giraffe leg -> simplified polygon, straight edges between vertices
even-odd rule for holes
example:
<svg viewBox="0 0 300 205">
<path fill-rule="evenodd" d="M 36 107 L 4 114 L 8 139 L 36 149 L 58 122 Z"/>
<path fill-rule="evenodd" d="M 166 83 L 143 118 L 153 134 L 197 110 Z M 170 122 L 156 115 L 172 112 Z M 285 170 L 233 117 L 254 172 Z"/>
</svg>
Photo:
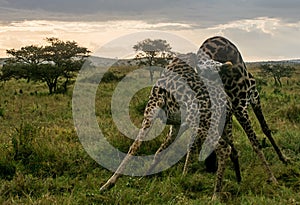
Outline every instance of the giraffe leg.
<svg viewBox="0 0 300 205">
<path fill-rule="evenodd" d="M 223 137 L 224 135 L 226 140 L 226 141 L 230 146 L 231 147 L 230 158 L 234 166 L 235 174 L 236 174 L 236 178 L 237 182 L 241 182 L 241 175 L 239 161 L 238 156 L 238 152 L 235 147 L 233 142 L 232 129 L 232 118 L 233 116 L 231 112 L 227 112 L 226 129 L 224 129 Z"/>
<path fill-rule="evenodd" d="M 142 127 L 139 132 L 137 137 L 131 146 L 127 154 L 113 175 L 100 189 L 100 191 L 104 191 L 114 186 L 118 179 L 121 175 L 132 156 L 135 155 L 141 145 L 142 141 L 146 136 L 150 129 L 152 124 L 155 119 L 156 113 L 158 109 L 158 108 L 163 106 L 163 99 L 158 98 L 160 99 L 152 99 L 152 101 L 149 101 L 145 110 L 144 115 L 144 121 L 143 119 Z M 152 107 L 151 105 L 156 105 Z"/>
<path fill-rule="evenodd" d="M 252 128 L 250 120 L 248 114 L 247 110 L 242 110 L 244 111 L 237 112 L 235 115 L 242 126 L 247 135 L 247 136 L 251 143 L 254 150 L 255 151 L 265 167 L 271 181 L 276 184 L 278 183 L 271 170 L 269 164 L 268 164 L 262 151 L 261 145 L 257 139 L 256 135 Z"/>
<path fill-rule="evenodd" d="M 109 189 L 113 187 L 117 181 L 121 174 L 125 168 L 125 167 L 131 158 L 137 151 L 141 144 L 141 140 L 144 135 L 145 135 L 143 131 L 145 130 L 142 130 L 144 129 L 140 130 L 138 137 L 131 146 L 127 154 L 121 163 L 118 168 L 113 175 L 100 189 L 100 191 L 104 191 Z"/>
<path fill-rule="evenodd" d="M 187 174 L 188 166 L 190 160 L 191 154 L 193 150 L 193 146 L 195 146 L 196 142 L 200 140 L 200 142 L 202 137 L 203 139 L 203 134 L 199 129 L 199 121 L 198 116 L 200 116 L 198 107 L 197 109 L 188 109 L 186 114 L 187 124 L 192 128 L 193 132 L 190 138 L 190 140 L 187 146 L 187 152 L 184 166 L 183 171 L 183 175 L 185 175 Z M 187 108 L 196 107 L 193 105 L 197 105 L 199 101 L 195 100 L 192 103 L 188 104 Z"/>
<path fill-rule="evenodd" d="M 241 182 L 241 175 L 239 161 L 238 156 L 238 152 L 235 147 L 233 142 L 232 131 L 232 114 L 227 114 L 227 127 L 224 131 L 223 135 L 227 136 L 226 138 L 227 143 L 230 145 L 231 149 L 230 158 L 234 166 L 236 177 L 237 182 Z M 209 172 L 216 172 L 218 167 L 216 152 L 217 151 L 213 151 L 206 159 L 205 162 L 206 170 Z"/>
<path fill-rule="evenodd" d="M 239 161 L 238 156 L 238 152 L 235 148 L 233 143 L 230 143 L 231 149 L 230 158 L 233 163 L 236 176 L 236 179 L 238 183 L 241 182 L 241 175 Z"/>
<path fill-rule="evenodd" d="M 261 127 L 264 133 L 267 137 L 271 143 L 277 154 L 279 158 L 283 163 L 287 164 L 288 162 L 287 158 L 284 156 L 280 149 L 277 145 L 273 137 L 272 136 L 271 131 L 268 126 L 265 120 L 262 110 L 260 102 L 260 98 L 257 90 L 256 89 L 254 93 L 255 97 L 255 102 L 251 102 L 251 105 L 256 116 L 259 121 Z"/>
<path fill-rule="evenodd" d="M 187 152 L 184 166 L 182 175 L 185 176 L 187 174 L 188 166 L 190 160 L 190 156 L 192 151 L 192 147 L 193 145 L 189 143 L 187 146 Z"/>
<path fill-rule="evenodd" d="M 222 135 L 222 137 L 218 140 L 215 151 L 217 156 L 218 166 L 215 182 L 214 192 L 213 195 L 212 200 L 216 200 L 216 199 L 220 198 L 220 194 L 222 190 L 222 184 L 225 170 L 226 166 L 226 161 L 229 157 L 231 154 L 231 147 L 229 143 L 228 142 L 232 141 L 232 114 L 228 108 L 227 110 L 226 121 Z"/>
<path fill-rule="evenodd" d="M 154 159 L 150 167 L 145 174 L 145 176 L 150 174 L 156 166 L 159 161 L 160 161 L 161 157 L 159 154 L 160 153 L 170 145 L 175 139 L 179 132 L 180 126 L 176 125 L 172 125 L 170 128 L 169 132 L 167 136 L 164 141 L 156 152 L 154 158 Z"/>
<path fill-rule="evenodd" d="M 213 195 L 212 200 L 216 200 L 216 199 L 220 198 L 220 194 L 222 190 L 222 183 L 226 166 L 226 161 L 230 155 L 231 151 L 231 147 L 228 145 L 226 141 L 225 141 L 221 138 L 218 143 L 216 150 L 217 157 L 218 161 L 218 167 L 215 182 L 214 192 Z"/>
<path fill-rule="evenodd" d="M 215 173 L 217 170 L 218 165 L 217 163 L 217 159 L 216 152 L 214 151 L 205 159 L 204 164 L 205 162 L 206 171 L 208 172 Z"/>
<path fill-rule="evenodd" d="M 233 115 L 232 113 L 231 104 L 229 104 L 229 106 L 227 109 L 226 119 L 226 123 L 223 131 L 223 135 L 226 140 L 226 142 L 230 145 L 231 149 L 230 158 L 234 166 L 237 182 L 241 182 L 241 175 L 239 161 L 238 156 L 238 152 L 235 147 L 233 142 L 232 129 L 232 119 Z M 218 163 L 216 153 L 216 151 L 214 151 L 205 159 L 205 163 L 206 169 L 208 172 L 216 172 L 218 168 Z"/>
</svg>

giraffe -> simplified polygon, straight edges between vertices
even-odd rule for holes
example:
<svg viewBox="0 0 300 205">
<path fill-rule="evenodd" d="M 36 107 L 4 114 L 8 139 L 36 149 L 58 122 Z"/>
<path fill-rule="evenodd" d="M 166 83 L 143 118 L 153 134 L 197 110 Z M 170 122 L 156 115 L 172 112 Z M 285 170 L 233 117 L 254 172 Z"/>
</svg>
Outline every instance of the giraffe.
<svg viewBox="0 0 300 205">
<path fill-rule="evenodd" d="M 222 188 L 222 181 L 226 164 L 226 159 L 230 157 L 233 144 L 231 129 L 232 119 L 227 117 L 231 115 L 231 103 L 222 87 L 211 87 L 218 93 L 223 91 L 225 95 L 219 95 L 217 100 L 214 106 L 211 100 L 206 85 L 194 69 L 178 58 L 176 58 L 169 64 L 163 72 L 161 77 L 152 88 L 147 105 L 144 112 L 144 118 L 142 123 L 142 127 L 139 132 L 137 137 L 129 149 L 127 154 L 113 175 L 100 189 L 101 192 L 114 186 L 123 171 L 131 158 L 137 151 L 141 145 L 142 141 L 146 136 L 154 122 L 155 118 L 161 118 L 161 115 L 157 114 L 158 110 L 161 109 L 165 112 L 167 119 L 164 119 L 166 123 L 171 125 L 170 131 L 154 158 L 154 165 L 158 158 L 158 153 L 162 150 L 161 148 L 170 144 L 176 136 L 180 136 L 188 128 L 192 128 L 192 133 L 190 143 L 187 148 L 188 155 L 194 140 L 203 142 L 207 139 L 210 146 L 215 147 L 215 151 L 218 159 L 218 165 L 214 188 L 213 199 L 218 198 Z M 231 65 L 227 63 L 223 64 L 207 58 L 203 64 L 203 67 L 209 67 L 208 71 L 215 73 L 215 71 L 220 72 Z M 212 117 L 211 109 L 213 105 L 218 116 L 222 115 L 221 109 L 225 106 L 226 111 L 225 115 L 226 119 L 223 132 L 218 129 L 219 124 L 218 118 Z M 212 138 L 206 139 L 209 129 L 213 124 L 217 129 L 212 129 Z M 267 169 L 270 178 L 275 184 L 277 181 L 270 169 Z"/>
<path fill-rule="evenodd" d="M 262 149 L 256 139 L 256 136 L 251 126 L 247 109 L 249 103 L 250 104 L 257 118 L 264 133 L 270 141 L 279 158 L 283 163 L 287 164 L 288 160 L 282 153 L 275 141 L 263 115 L 262 108 L 260 102 L 260 98 L 253 75 L 248 71 L 244 62 L 241 54 L 235 45 L 229 40 L 221 36 L 215 36 L 205 40 L 199 49 L 197 54 L 199 59 L 206 54 L 209 58 L 222 63 L 229 61 L 233 64 L 233 67 L 224 71 L 220 75 L 224 84 L 225 90 L 231 101 L 233 109 L 233 113 L 237 118 L 237 119 L 242 126 L 249 139 L 253 145 L 255 150 Z M 215 154 L 212 153 L 205 162 L 208 170 L 212 171 L 216 171 L 216 163 Z M 237 161 L 235 165 L 237 169 L 239 165 Z"/>
</svg>

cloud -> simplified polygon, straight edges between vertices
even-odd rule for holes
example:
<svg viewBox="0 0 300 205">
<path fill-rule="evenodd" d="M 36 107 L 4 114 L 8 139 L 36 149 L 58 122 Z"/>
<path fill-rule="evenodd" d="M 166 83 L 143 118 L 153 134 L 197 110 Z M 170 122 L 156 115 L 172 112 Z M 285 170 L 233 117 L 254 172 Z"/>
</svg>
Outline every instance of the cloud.
<svg viewBox="0 0 300 205">
<path fill-rule="evenodd" d="M 242 30 L 246 32 L 254 32 L 256 31 L 261 32 L 265 34 L 273 36 L 279 27 L 281 27 L 283 23 L 280 19 L 274 18 L 263 17 L 259 17 L 259 18 L 241 20 L 233 21 L 234 22 L 229 22 L 226 24 L 222 24 L 209 28 L 211 29 L 220 30 L 221 32 L 224 30 L 233 29 L 237 29 Z"/>
<path fill-rule="evenodd" d="M 118 21 L 96 22 L 79 22 L 36 20 L 27 21 L 16 22 L 0 25 L 0 55 L 4 57 L 6 49 L 16 48 L 17 49 L 23 46 L 40 44 L 44 44 L 46 37 L 57 37 L 64 40 L 74 40 L 93 51 L 95 51 L 103 45 L 112 40 L 128 34 L 149 30 L 155 30 L 168 31 L 176 29 L 178 30 L 185 29 L 189 29 L 189 25 L 180 23 L 164 23 L 152 24 L 142 21 Z M 139 40 L 143 40 L 139 35 L 135 35 L 136 38 L 127 39 L 127 44 L 131 46 L 128 50 L 132 50 L 133 43 L 135 43 Z M 114 51 L 118 50 L 118 46 L 113 46 L 117 48 Z M 158 38 L 159 34 L 155 36 Z M 145 35 L 142 37 L 146 38 Z"/>
<path fill-rule="evenodd" d="M 121 36 L 136 32 L 148 30 L 164 31 L 181 35 L 199 45 L 207 38 L 216 35 L 223 35 L 235 41 L 247 60 L 251 60 L 263 58 L 273 59 L 292 58 L 297 57 L 300 44 L 298 40 L 300 28 L 300 18 L 299 14 L 300 1 L 296 0 L 255 0 L 251 1 L 241 0 L 167 0 L 163 1 L 155 0 L 150 1 L 142 0 L 113 0 L 109 1 L 103 0 L 55 0 L 51 1 L 41 0 L 0 0 L 0 40 L 1 56 L 5 55 L 5 49 L 16 48 L 27 45 L 43 43 L 44 38 L 54 36 L 66 40 L 74 40 L 87 47 L 91 50 L 95 50 L 108 42 Z"/>
<path fill-rule="evenodd" d="M 296 0 L 287 0 L 283 1 L 275 0 L 255 0 L 251 1 L 239 0 L 205 0 L 201 1 L 197 0 L 154 0 L 150 1 L 146 0 L 112 0 L 108 1 L 104 0 L 54 0 L 50 1 L 46 0 L 0 0 L 0 16 L 2 21 L 20 21 L 25 19 L 30 20 L 51 20 L 74 21 L 96 21 L 119 20 L 140 20 L 155 24 L 162 21 L 165 22 L 191 24 L 202 28 L 225 23 L 242 19 L 251 19 L 263 16 L 283 19 L 289 22 L 296 22 L 300 20 L 299 11 L 300 5 L 300 1 Z"/>
<path fill-rule="evenodd" d="M 210 28 L 211 32 L 212 31 L 218 32 L 218 35 L 222 35 L 227 37 L 233 41 L 239 48 L 243 55 L 247 61 L 260 60 L 278 60 L 295 58 L 299 58 L 299 51 L 297 51 L 300 45 L 300 42 L 297 40 L 299 35 L 300 27 L 300 20 L 296 23 L 287 23 L 280 19 L 275 18 L 259 17 L 261 18 L 242 20 L 234 21 L 224 25 L 220 25 Z"/>
</svg>

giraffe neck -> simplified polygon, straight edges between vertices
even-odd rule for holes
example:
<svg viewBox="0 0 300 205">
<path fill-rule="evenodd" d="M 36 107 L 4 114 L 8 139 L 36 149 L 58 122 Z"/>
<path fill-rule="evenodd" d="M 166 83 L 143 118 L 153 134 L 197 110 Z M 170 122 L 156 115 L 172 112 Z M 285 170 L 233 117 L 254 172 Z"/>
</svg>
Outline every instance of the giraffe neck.
<svg viewBox="0 0 300 205">
<path fill-rule="evenodd" d="M 223 37 L 219 36 L 215 36 L 204 41 L 200 48 L 203 52 L 207 54 L 211 59 L 224 63 L 229 60 L 233 65 L 235 65 L 244 69 L 246 69 L 246 67 L 241 54 L 236 46 L 229 40 Z"/>
<path fill-rule="evenodd" d="M 211 57 L 203 50 L 200 48 L 197 53 L 198 64 L 205 64 L 210 61 L 213 61 Z"/>
<path fill-rule="evenodd" d="M 197 53 L 197 63 L 196 72 L 199 73 L 203 73 L 205 71 L 209 71 L 210 73 L 215 72 L 219 72 L 222 65 L 222 63 L 214 60 L 208 55 L 200 48 Z"/>
</svg>

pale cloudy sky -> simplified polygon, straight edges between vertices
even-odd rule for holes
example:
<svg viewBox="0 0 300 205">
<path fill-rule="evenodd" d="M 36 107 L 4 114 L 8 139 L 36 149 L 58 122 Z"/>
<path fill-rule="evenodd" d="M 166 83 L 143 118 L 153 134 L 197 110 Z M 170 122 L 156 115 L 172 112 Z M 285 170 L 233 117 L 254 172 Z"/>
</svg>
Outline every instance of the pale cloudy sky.
<svg viewBox="0 0 300 205">
<path fill-rule="evenodd" d="M 75 40 L 81 45 L 87 47 L 94 52 L 100 48 L 107 51 L 106 55 L 112 57 L 122 57 L 121 53 L 131 52 L 132 43 L 142 39 L 133 39 L 121 42 L 114 40 L 126 35 L 131 34 L 131 38 L 137 35 L 132 35 L 137 32 L 156 31 L 155 37 L 159 37 L 159 31 L 177 35 L 190 41 L 198 48 L 206 38 L 216 35 L 222 35 L 233 41 L 241 51 L 246 61 L 300 58 L 300 17 L 299 13 L 300 7 L 300 1 L 294 0 L 192 0 L 83 0 L 0 0 L 0 57 L 6 57 L 6 49 L 17 48 L 33 44 L 43 44 L 46 37 L 57 37 L 63 40 Z M 170 40 L 172 47 L 187 47 L 185 43 Z M 109 42 L 118 42 L 118 46 Z M 174 43 L 179 45 L 172 45 Z"/>
</svg>

